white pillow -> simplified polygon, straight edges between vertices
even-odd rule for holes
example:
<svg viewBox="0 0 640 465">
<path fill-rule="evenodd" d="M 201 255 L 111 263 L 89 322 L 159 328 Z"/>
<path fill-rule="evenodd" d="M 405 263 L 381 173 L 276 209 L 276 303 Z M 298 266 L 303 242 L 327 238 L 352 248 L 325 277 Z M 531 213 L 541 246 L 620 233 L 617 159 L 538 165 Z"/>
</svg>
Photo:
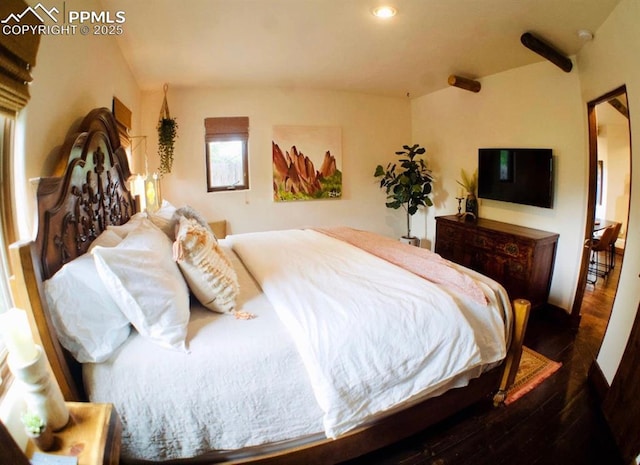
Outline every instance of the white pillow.
<svg viewBox="0 0 640 465">
<path fill-rule="evenodd" d="M 221 313 L 234 311 L 236 304 L 236 299 L 239 292 L 238 278 L 232 265 L 222 250 L 218 245 L 215 237 L 208 227 L 201 225 L 197 219 L 180 216 L 178 222 L 178 229 L 174 246 L 174 255 L 191 291 L 204 307 Z"/>
<path fill-rule="evenodd" d="M 114 247 L 118 245 L 122 241 L 122 237 L 113 230 L 111 229 L 106 229 L 93 241 L 88 250 L 89 254 L 92 250 L 92 249 L 98 246 L 107 247 Z"/>
<path fill-rule="evenodd" d="M 99 274 L 111 295 L 122 311 L 140 334 L 161 346 L 186 351 L 185 342 L 189 317 L 189 293 L 181 273 L 172 257 L 172 244 L 165 234 L 145 218 L 135 227 L 117 247 L 111 248 L 96 247 L 92 252 Z"/>
<path fill-rule="evenodd" d="M 66 264 L 48 280 L 44 282 L 45 294 L 54 326 L 61 344 L 81 363 L 106 361 L 113 353 L 130 335 L 130 325 L 128 320 L 111 297 L 98 274 L 93 258 L 90 254 L 85 254 Z"/>
<path fill-rule="evenodd" d="M 170 219 L 172 218 L 176 210 L 176 207 L 171 203 L 165 199 L 163 199 L 160 208 L 153 214 L 155 215 Z"/>
<path fill-rule="evenodd" d="M 115 232 L 119 236 L 123 239 L 134 229 L 138 226 L 141 221 L 146 220 L 146 214 L 142 212 L 138 212 L 131 217 L 127 222 L 121 225 L 110 225 L 107 227 L 107 231 Z"/>
<path fill-rule="evenodd" d="M 155 212 L 147 212 L 148 217 L 152 222 L 155 225 L 160 229 L 173 241 L 175 237 L 175 228 L 176 220 L 173 216 L 177 209 L 172 204 L 165 200 L 164 199 L 160 208 L 160 209 Z"/>
</svg>

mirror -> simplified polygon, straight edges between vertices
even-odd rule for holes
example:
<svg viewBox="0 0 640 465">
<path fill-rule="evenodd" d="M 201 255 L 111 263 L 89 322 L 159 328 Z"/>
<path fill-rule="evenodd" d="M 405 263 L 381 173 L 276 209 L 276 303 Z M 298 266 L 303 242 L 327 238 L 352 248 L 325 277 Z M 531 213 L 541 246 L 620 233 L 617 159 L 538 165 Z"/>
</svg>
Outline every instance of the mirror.
<svg viewBox="0 0 640 465">
<path fill-rule="evenodd" d="M 604 321 L 608 321 L 617 288 L 617 279 L 624 255 L 625 241 L 627 230 L 631 183 L 631 156 L 629 116 L 626 90 L 623 86 L 587 104 L 589 128 L 589 181 L 587 215 L 585 230 L 583 254 L 576 294 L 572 310 L 572 316 L 577 323 L 580 319 L 582 302 L 586 297 L 598 299 L 598 307 L 602 309 Z M 614 229 L 605 236 L 608 226 Z M 606 328 L 602 328 L 601 338 Z M 614 237 L 609 241 L 608 236 Z"/>
</svg>

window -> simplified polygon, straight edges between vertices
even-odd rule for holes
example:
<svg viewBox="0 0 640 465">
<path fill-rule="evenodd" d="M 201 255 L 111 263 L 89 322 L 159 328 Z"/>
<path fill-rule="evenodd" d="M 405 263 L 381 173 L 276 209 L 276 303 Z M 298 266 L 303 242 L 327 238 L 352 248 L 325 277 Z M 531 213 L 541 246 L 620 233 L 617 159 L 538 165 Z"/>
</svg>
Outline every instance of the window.
<svg viewBox="0 0 640 465">
<path fill-rule="evenodd" d="M 220 118 L 205 118 L 205 137 L 207 184 L 207 192 L 249 189 L 248 156 L 248 137 L 249 121 L 248 117 L 222 117 Z"/>
<path fill-rule="evenodd" d="M 0 5 L 0 18 L 7 18 L 11 15 L 19 15 L 20 22 L 35 28 L 17 36 L 6 34 L 0 35 L 0 103 L 0 312 L 4 312 L 12 306 L 9 282 L 10 269 L 7 257 L 7 245 L 16 240 L 13 216 L 12 171 L 12 150 L 11 145 L 15 116 L 27 103 L 30 97 L 29 84 L 32 80 L 31 70 L 35 63 L 40 41 L 40 35 L 34 31 L 42 24 L 37 15 L 26 15 L 27 9 L 32 8 L 23 0 L 1 0 Z M 4 395 L 10 382 L 5 344 L 0 340 L 0 399 Z"/>
</svg>

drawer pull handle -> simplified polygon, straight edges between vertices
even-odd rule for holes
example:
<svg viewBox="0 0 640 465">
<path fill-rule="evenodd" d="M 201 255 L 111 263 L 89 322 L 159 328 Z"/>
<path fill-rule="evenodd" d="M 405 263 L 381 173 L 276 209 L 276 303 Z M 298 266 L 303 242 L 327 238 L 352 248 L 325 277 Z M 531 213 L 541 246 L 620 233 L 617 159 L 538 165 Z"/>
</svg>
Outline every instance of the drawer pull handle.
<svg viewBox="0 0 640 465">
<path fill-rule="evenodd" d="M 516 243 L 506 243 L 504 249 L 507 254 L 517 256 L 519 252 L 519 249 Z"/>
</svg>

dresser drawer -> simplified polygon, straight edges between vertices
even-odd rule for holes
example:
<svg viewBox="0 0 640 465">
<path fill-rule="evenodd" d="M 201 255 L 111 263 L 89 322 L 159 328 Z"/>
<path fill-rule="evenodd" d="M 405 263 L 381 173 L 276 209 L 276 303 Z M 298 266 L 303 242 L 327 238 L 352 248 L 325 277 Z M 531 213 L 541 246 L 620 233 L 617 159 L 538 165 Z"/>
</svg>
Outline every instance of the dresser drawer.
<svg viewBox="0 0 640 465">
<path fill-rule="evenodd" d="M 454 215 L 436 218 L 436 252 L 445 258 L 475 270 L 492 278 L 504 286 L 512 299 L 523 298 L 530 300 L 534 308 L 545 303 L 548 296 L 558 235 L 557 234 L 485 219 L 481 218 L 474 222 L 470 222 Z"/>
<path fill-rule="evenodd" d="M 444 223 L 437 226 L 437 239 L 442 240 L 449 240 L 457 242 L 465 235 L 465 229 L 457 225 L 453 224 Z"/>
<path fill-rule="evenodd" d="M 519 259 L 511 258 L 513 259 L 508 259 L 505 263 L 505 273 L 514 278 L 526 280 L 531 273 L 530 263 Z"/>
<path fill-rule="evenodd" d="M 516 261 L 527 267 L 531 266 L 531 263 L 535 248 L 535 244 L 524 241 L 518 241 L 517 238 L 501 236 L 496 236 L 495 241 L 495 246 L 494 250 L 495 252 L 510 258 L 514 261 Z"/>
<path fill-rule="evenodd" d="M 466 239 L 469 246 L 478 248 L 484 250 L 488 250 L 495 251 L 498 246 L 499 242 L 496 237 L 489 232 L 480 230 Z"/>
</svg>

